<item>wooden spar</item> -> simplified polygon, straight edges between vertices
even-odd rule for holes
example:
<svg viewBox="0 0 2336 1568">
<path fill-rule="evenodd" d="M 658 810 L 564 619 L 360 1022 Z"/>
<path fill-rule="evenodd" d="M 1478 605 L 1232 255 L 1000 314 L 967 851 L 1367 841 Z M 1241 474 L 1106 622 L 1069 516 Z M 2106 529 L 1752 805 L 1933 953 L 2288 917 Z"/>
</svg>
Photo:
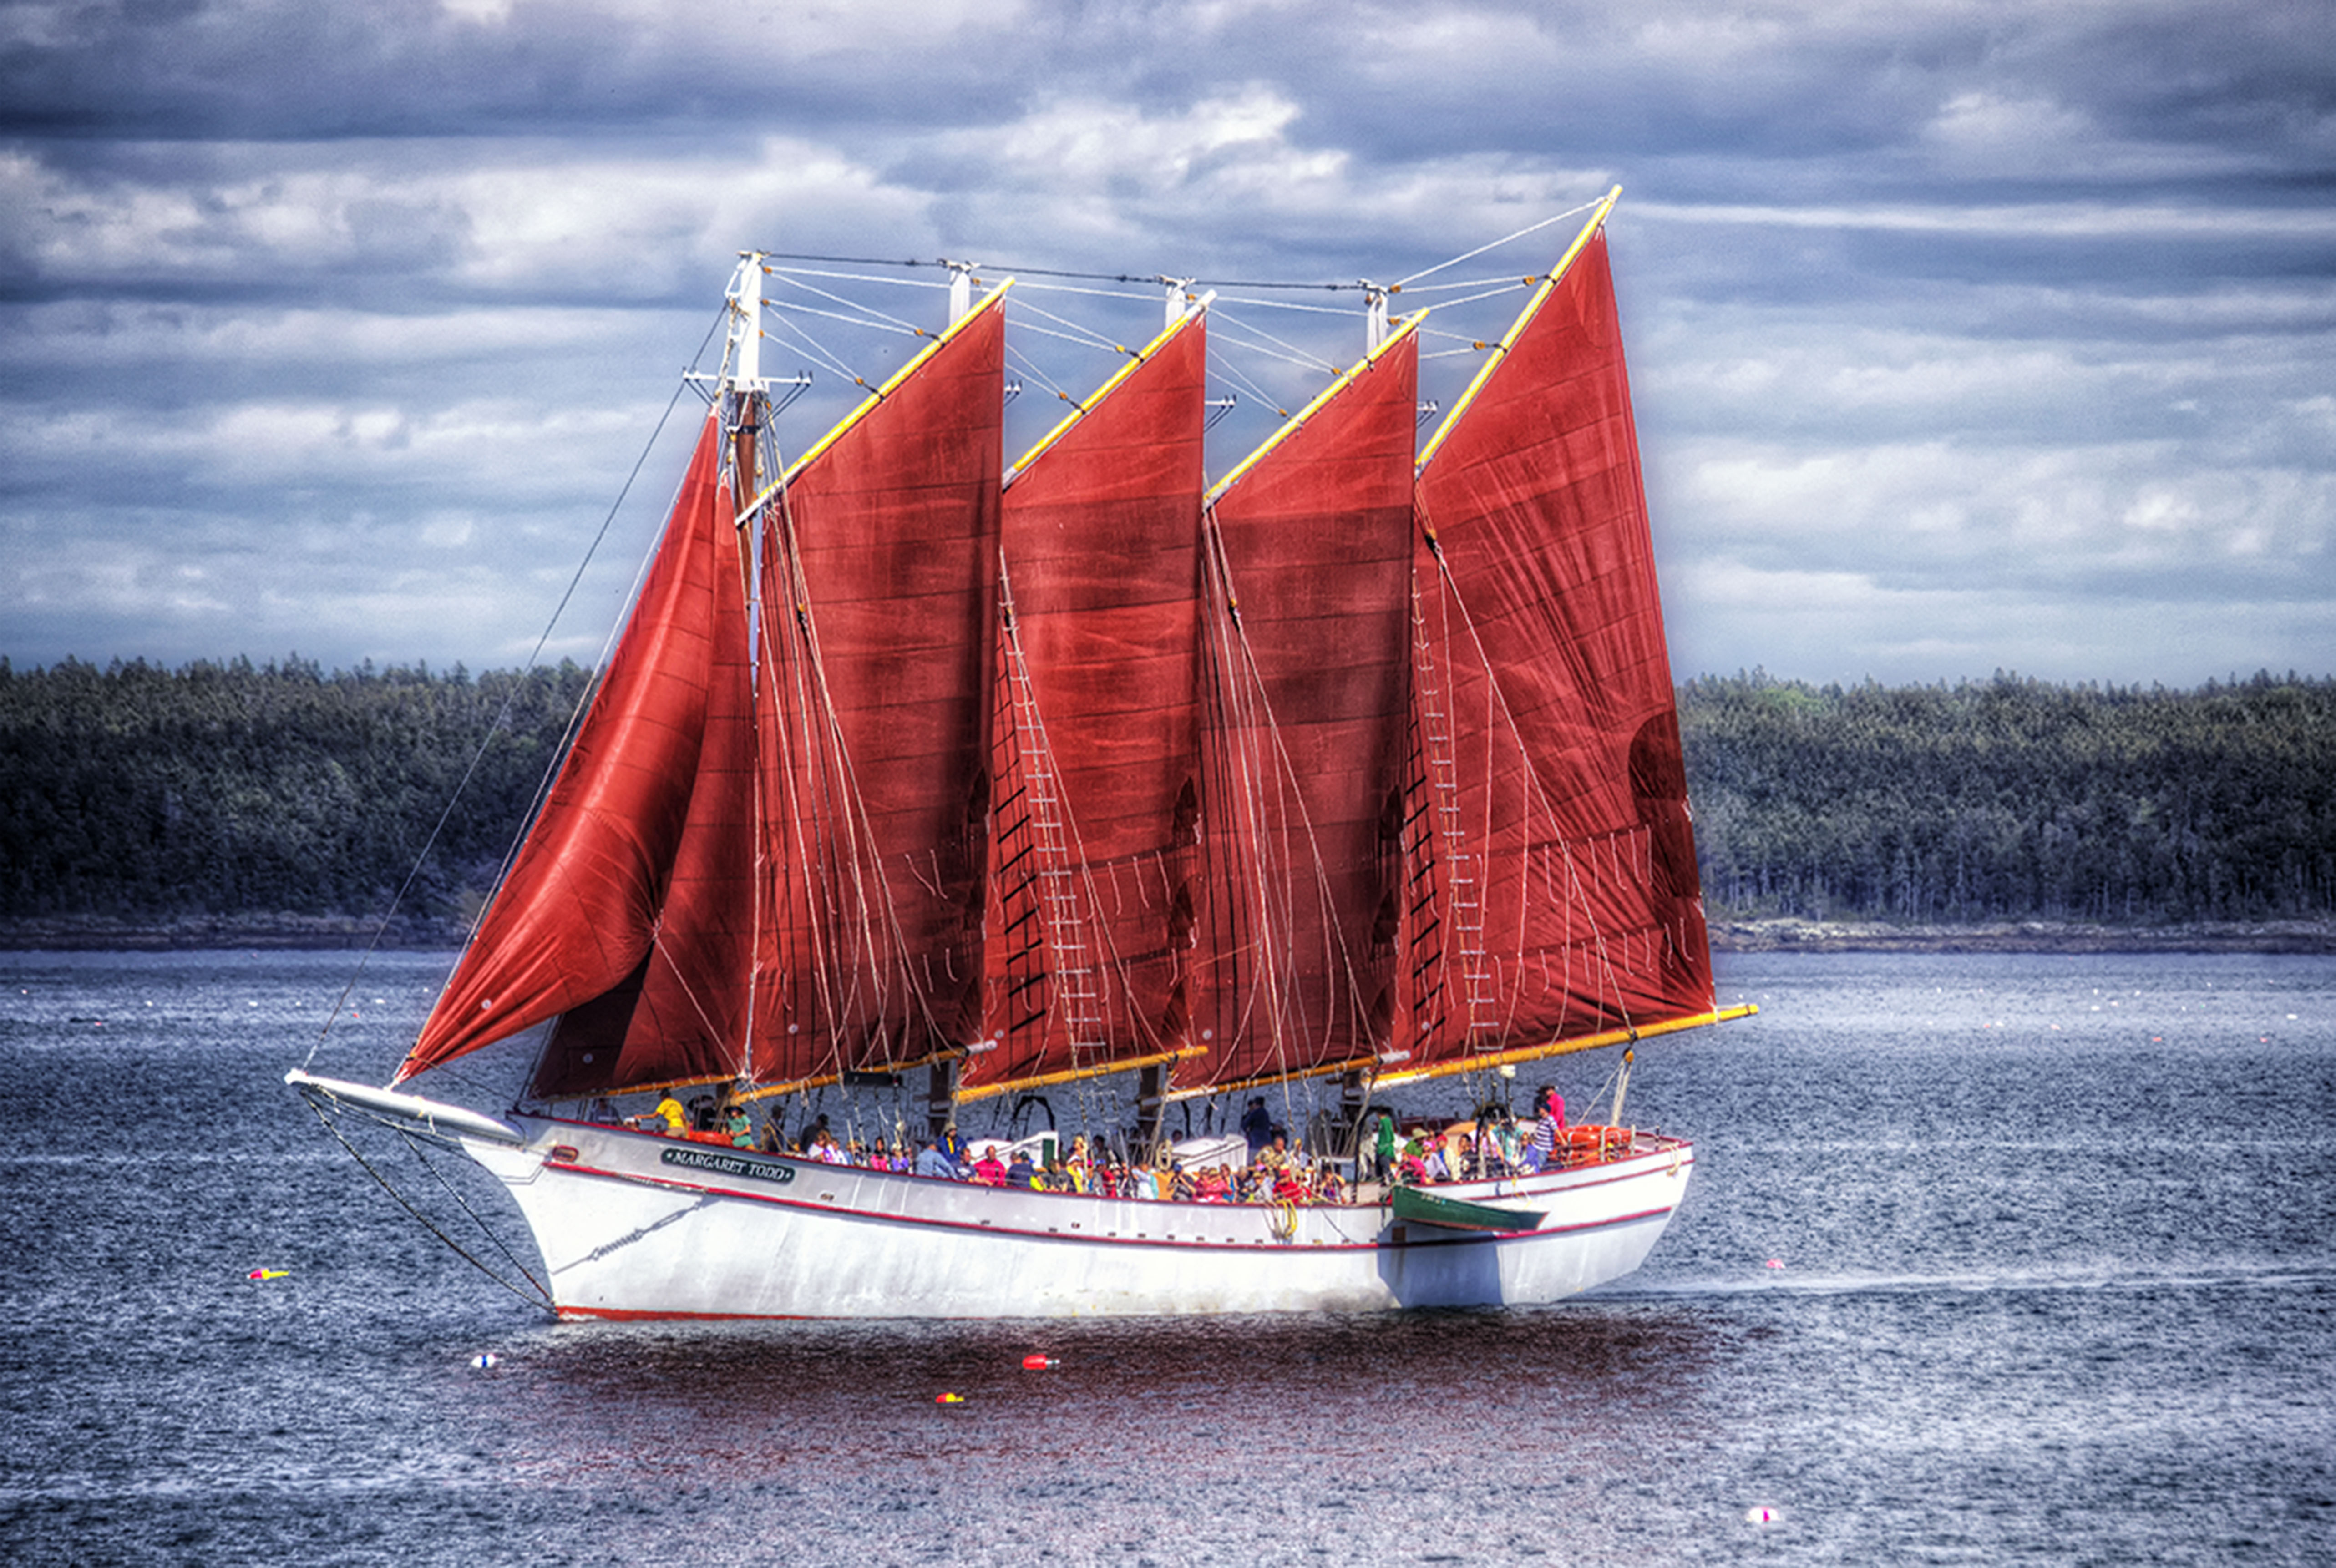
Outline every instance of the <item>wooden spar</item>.
<svg viewBox="0 0 2336 1568">
<path fill-rule="evenodd" d="M 1175 1062 L 1206 1052 L 1206 1047 L 1192 1046 L 1141 1057 L 1116 1060 L 1103 1065 L 1070 1069 L 1027 1078 L 959 1089 L 956 1096 L 959 1104 L 966 1104 L 1007 1093 L 1044 1087 Z"/>
<path fill-rule="evenodd" d="M 840 1071 L 814 1076 L 757 1087 L 736 1094 L 733 1098 L 741 1104 L 840 1085 L 845 1082 L 847 1074 Z M 959 1059 L 965 1054 L 961 1047 L 885 1067 L 864 1069 L 868 1072 L 894 1076 L 903 1075 L 920 1067 Z"/>
<path fill-rule="evenodd" d="M 1298 1072 L 1266 1074 L 1241 1080 L 1170 1092 L 1164 1098 L 1171 1103 L 1231 1094 L 1307 1079 L 1358 1071 L 1367 1074 L 1377 1064 L 1376 1057 L 1362 1057 L 1328 1064 Z"/>
<path fill-rule="evenodd" d="M 1618 184 L 1603 198 L 1561 259 L 1541 280 L 1506 333 L 1416 457 L 1415 468 L 1424 470 L 1442 443 L 1453 432 L 1545 298 L 1608 217 L 1620 198 L 1621 189 Z"/>
<path fill-rule="evenodd" d="M 1653 1037 L 1734 1020 L 1754 1015 L 1759 1010 L 1755 1003 L 1737 1006 L 1643 1025 L 1444 1062 L 1416 1069 L 1382 1074 L 1374 1078 L 1374 1087 L 1388 1087 L 1617 1045 L 1625 1045 Z"/>
<path fill-rule="evenodd" d="M 1085 401 L 1075 403 L 1071 413 L 1066 415 L 1016 462 L 1006 468 L 1001 475 L 1001 488 L 1008 487 L 1046 451 L 1093 409 L 1103 403 L 1118 386 L 1157 353 L 1171 337 L 1203 316 L 1215 297 L 1213 291 L 1191 304 L 1140 350 L 1120 350 L 1130 357 Z"/>
<path fill-rule="evenodd" d="M 1373 1075 L 1372 1088 L 1395 1087 L 1416 1082 L 1612 1046 L 1735 1020 L 1758 1013 L 1757 1004 L 1745 1004 L 1679 1018 L 1479 1056 L 1414 1070 Z M 1140 1057 L 959 1091 L 958 1104 L 1179 1061 L 1205 1053 L 1205 1047 L 1188 1047 Z M 1262 1076 L 1240 1082 L 1170 1092 L 1163 1097 L 1170 1102 L 1231 1094 L 1276 1084 L 1364 1069 L 1377 1064 L 1371 1058 L 1327 1065 L 1303 1073 Z M 757 1087 L 730 1096 L 735 1103 L 745 1103 L 839 1085 L 844 1076 L 839 1072 Z M 649 1093 L 736 1083 L 731 1076 L 708 1076 L 628 1087 L 623 1093 Z M 897 1073 L 962 1057 L 963 1051 L 956 1049 L 886 1069 Z"/>
<path fill-rule="evenodd" d="M 757 443 L 763 423 L 764 395 L 759 393 L 742 388 L 734 394 L 732 413 L 733 423 L 733 498 L 754 495 L 759 469 Z"/>
<path fill-rule="evenodd" d="M 984 312 L 998 307 L 1015 280 L 1008 277 L 981 298 L 965 317 L 953 322 L 803 453 L 774 483 L 773 490 L 784 487 L 865 417 L 948 342 Z M 753 504 L 757 509 L 767 502 L 768 496 L 756 495 Z"/>
<path fill-rule="evenodd" d="M 1757 1005 L 1747 1004 L 1651 1024 L 1483 1055 L 1412 1070 L 1373 1072 L 1383 1064 L 1377 1058 L 1361 1058 L 1326 1065 L 1302 1072 L 1262 1075 L 1236 1082 L 1172 1091 L 1165 1097 L 1172 1102 L 1210 1097 L 1346 1072 L 1363 1072 L 1372 1090 L 1616 1045 L 1741 1018 L 1757 1013 Z"/>
<path fill-rule="evenodd" d="M 1260 461 L 1299 430 L 1352 380 L 1368 371 L 1382 354 L 1421 326 L 1429 312 L 1426 307 L 1397 322 L 1390 333 L 1358 363 L 1333 377 L 1331 383 L 1296 414 L 1285 420 L 1273 433 L 1207 492 L 1203 504 L 1213 505 Z"/>
<path fill-rule="evenodd" d="M 732 346 L 733 478 L 732 482 L 733 523 L 739 535 L 738 564 L 742 603 L 747 609 L 751 639 L 756 599 L 757 551 L 751 523 L 754 510 L 747 499 L 755 495 L 759 482 L 759 434 L 768 413 L 767 383 L 760 374 L 762 283 L 767 270 L 761 252 L 752 252 L 742 259 L 732 303 L 734 340 Z M 754 1057 L 754 994 L 759 978 L 758 966 L 749 963 L 745 1027 L 738 1043 L 738 1078 L 749 1076 Z M 754 882 L 752 929 L 759 934 L 764 920 L 763 879 L 757 875 Z M 764 784 L 758 767 L 754 774 L 754 821 L 762 821 L 761 794 Z"/>
</svg>

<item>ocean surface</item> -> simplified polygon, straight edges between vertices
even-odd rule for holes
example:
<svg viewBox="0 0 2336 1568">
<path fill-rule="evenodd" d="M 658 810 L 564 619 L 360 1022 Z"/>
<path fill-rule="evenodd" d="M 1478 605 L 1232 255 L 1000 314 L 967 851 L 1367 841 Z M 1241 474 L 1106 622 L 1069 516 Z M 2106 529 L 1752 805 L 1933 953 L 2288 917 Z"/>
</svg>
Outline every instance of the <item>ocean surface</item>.
<svg viewBox="0 0 2336 1568">
<path fill-rule="evenodd" d="M 279 1080 L 316 1046 L 354 972 L 349 954 L 0 955 L 1 1561 L 860 1564 L 1616 1563 L 2331 1563 L 2336 1539 L 2336 964 L 2309 957 L 1724 957 L 1721 999 L 1759 1001 L 1757 1019 L 1641 1047 L 1626 1118 L 1695 1137 L 1699 1163 L 1684 1208 L 1644 1270 L 1552 1309 L 1327 1318 L 1027 1324 L 557 1325 L 450 1250 L 389 1197 Z M 380 1082 L 404 1047 L 447 960 L 395 954 L 371 960 L 313 1068 Z M 500 1191 L 461 1165 L 420 1166 L 394 1140 L 366 1154 L 465 1251 L 513 1275 L 466 1203 L 531 1268 L 533 1251 Z M 1614 1065 L 1609 1052 L 1539 1070 L 1582 1116 Z M 497 1101 L 492 1062 L 436 1093 Z"/>
</svg>

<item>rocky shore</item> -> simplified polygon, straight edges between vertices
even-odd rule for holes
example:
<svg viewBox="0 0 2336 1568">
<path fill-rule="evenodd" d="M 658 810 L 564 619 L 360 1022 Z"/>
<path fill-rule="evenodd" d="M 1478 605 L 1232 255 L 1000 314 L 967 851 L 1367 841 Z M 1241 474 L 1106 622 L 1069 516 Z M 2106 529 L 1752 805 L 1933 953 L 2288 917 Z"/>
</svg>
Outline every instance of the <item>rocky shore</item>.
<svg viewBox="0 0 2336 1568">
<path fill-rule="evenodd" d="M 2245 952 L 2336 954 L 2336 920 L 2130 926 L 2068 921 L 2008 920 L 1954 925 L 1922 925 L 1775 917 L 1753 920 L 1714 920 L 1709 928 L 1713 950 L 1727 952 Z M 468 933 L 463 923 L 451 920 L 318 915 L 249 913 L 134 920 L 91 916 L 0 920 L 0 950 L 137 950 L 395 949 L 432 950 L 460 948 Z"/>
<path fill-rule="evenodd" d="M 0 950 L 154 951 L 221 950 L 353 950 L 372 947 L 426 950 L 461 948 L 467 936 L 466 927 L 454 920 L 402 917 L 392 918 L 265 913 L 198 915 L 141 920 L 92 916 L 67 916 L 0 920 Z"/>
<path fill-rule="evenodd" d="M 1780 917 L 1754 920 L 1712 921 L 1708 931 L 1714 950 L 1732 952 L 1944 952 L 2123 953 L 2182 952 L 2336 953 L 2336 920 L 2286 920 L 2254 922 L 2205 922 L 2155 926 L 2128 926 L 2070 921 L 2009 920 L 1952 925 L 1819 920 Z"/>
</svg>

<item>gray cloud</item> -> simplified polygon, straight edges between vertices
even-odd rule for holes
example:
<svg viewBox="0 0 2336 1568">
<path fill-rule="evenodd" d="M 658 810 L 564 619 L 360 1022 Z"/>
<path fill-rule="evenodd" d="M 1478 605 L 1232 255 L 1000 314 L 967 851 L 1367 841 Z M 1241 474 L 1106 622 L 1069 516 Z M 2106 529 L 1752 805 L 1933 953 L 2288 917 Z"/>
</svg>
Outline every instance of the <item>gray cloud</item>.
<svg viewBox="0 0 2336 1568">
<path fill-rule="evenodd" d="M 2323 668 L 2335 528 L 2336 38 L 2307 5 L 1693 5 L 1642 14 L 1583 5 L 900 4 L 724 7 L 482 0 L 341 7 L 271 4 L 18 5 L 0 12 L 0 646 L 15 660 L 275 654 L 501 664 L 525 653 L 707 327 L 738 248 L 1240 278 L 1395 278 L 1626 184 L 1613 238 L 1679 667 L 1911 680 L 2020 668 L 2049 676 L 2185 682 L 2262 664 Z M 1262 331 L 1326 362 L 1357 352 L 1356 317 L 1274 311 L 1228 287 L 1217 338 L 1241 409 L 1220 432 L 1222 466 L 1320 375 L 1251 347 Z M 787 425 L 799 446 L 851 390 L 800 337 L 872 376 L 913 342 L 803 316 L 772 342 L 819 378 Z M 658 459 L 627 507 L 560 650 L 589 657 L 665 499 Z M 1084 391 L 1109 360 L 1020 330 L 1033 380 L 1013 419 L 1043 424 L 1046 377 Z M 1141 332 L 1157 303 L 1032 292 L 1033 302 L 1118 335 Z M 1515 291 L 1432 317 L 1445 351 L 1498 330 Z M 1439 278 L 1495 278 L 1545 263 L 1562 227 Z M 928 321 L 938 296 L 885 284 L 843 290 Z M 1430 361 L 1428 394 L 1450 396 L 1473 365 L 1466 352 Z"/>
</svg>

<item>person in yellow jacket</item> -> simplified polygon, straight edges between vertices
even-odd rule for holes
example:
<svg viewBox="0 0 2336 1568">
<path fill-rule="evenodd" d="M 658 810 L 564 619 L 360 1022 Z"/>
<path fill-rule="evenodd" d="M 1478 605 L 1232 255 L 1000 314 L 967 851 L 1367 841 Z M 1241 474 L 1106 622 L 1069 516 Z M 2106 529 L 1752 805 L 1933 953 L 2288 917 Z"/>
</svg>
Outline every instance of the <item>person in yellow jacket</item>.
<svg viewBox="0 0 2336 1568">
<path fill-rule="evenodd" d="M 662 1131 L 666 1135 L 679 1136 L 685 1133 L 687 1124 L 686 1110 L 672 1092 L 667 1092 L 649 1112 L 631 1119 L 639 1130 Z"/>
</svg>

